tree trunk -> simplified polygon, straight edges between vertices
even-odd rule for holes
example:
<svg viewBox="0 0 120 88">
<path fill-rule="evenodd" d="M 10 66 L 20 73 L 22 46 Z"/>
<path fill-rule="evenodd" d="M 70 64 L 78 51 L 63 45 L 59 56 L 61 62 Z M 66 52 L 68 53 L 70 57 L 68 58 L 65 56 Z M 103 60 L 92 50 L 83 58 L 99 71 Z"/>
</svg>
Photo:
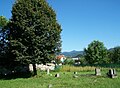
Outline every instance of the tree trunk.
<svg viewBox="0 0 120 88">
<path fill-rule="evenodd" d="M 34 76 L 38 74 L 37 73 L 36 64 L 32 64 L 33 66 L 33 74 Z"/>
</svg>

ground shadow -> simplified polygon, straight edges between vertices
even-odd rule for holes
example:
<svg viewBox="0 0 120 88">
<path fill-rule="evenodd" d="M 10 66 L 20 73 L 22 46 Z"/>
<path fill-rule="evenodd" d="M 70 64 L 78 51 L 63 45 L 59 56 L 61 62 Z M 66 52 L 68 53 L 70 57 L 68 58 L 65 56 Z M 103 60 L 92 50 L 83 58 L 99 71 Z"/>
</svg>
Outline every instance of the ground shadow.
<svg viewBox="0 0 120 88">
<path fill-rule="evenodd" d="M 17 73 L 6 75 L 0 75 L 0 79 L 5 80 L 9 80 L 19 78 L 29 78 L 33 76 L 34 75 L 30 72 L 26 72 L 28 73 Z"/>
<path fill-rule="evenodd" d="M 87 77 L 92 77 L 97 78 L 95 77 L 99 78 L 104 77 L 102 78 L 107 78 L 107 76 L 105 75 L 101 75 L 97 76 L 94 74 L 81 74 L 78 76 Z"/>
</svg>

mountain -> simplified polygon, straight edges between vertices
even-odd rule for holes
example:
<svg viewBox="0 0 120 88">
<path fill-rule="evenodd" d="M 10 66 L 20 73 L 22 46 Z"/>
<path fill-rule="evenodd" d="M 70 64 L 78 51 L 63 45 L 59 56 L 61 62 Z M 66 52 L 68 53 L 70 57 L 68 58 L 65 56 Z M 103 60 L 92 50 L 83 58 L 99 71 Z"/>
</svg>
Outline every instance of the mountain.
<svg viewBox="0 0 120 88">
<path fill-rule="evenodd" d="M 64 52 L 60 53 L 68 57 L 75 57 L 81 54 L 82 56 L 84 53 L 84 51 L 80 51 L 73 50 L 73 51 L 68 52 Z"/>
<path fill-rule="evenodd" d="M 82 57 L 84 55 L 84 51 L 80 51 L 73 50 L 73 51 L 68 52 L 64 52 L 60 53 L 68 57 Z M 112 48 L 108 49 L 108 51 L 113 51 L 114 49 L 115 48 Z"/>
</svg>

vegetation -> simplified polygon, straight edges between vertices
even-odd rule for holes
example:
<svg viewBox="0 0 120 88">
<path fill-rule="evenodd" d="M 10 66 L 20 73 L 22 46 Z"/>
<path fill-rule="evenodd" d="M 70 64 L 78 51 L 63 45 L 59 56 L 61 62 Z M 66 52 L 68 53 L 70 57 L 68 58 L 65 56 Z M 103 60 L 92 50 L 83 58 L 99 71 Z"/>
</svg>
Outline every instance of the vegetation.
<svg viewBox="0 0 120 88">
<path fill-rule="evenodd" d="M 36 69 L 36 63 L 43 63 L 50 62 L 51 57 L 54 57 L 55 54 L 61 51 L 61 41 L 60 37 L 61 29 L 60 25 L 57 23 L 56 16 L 55 12 L 53 10 L 48 4 L 45 0 L 17 0 L 12 9 L 12 17 L 9 25 L 10 29 L 10 35 L 9 39 L 10 43 L 9 49 L 10 53 L 10 59 L 12 56 L 13 61 L 19 62 L 22 64 L 33 64 L 34 73 L 35 75 L 37 74 Z"/>
<path fill-rule="evenodd" d="M 67 57 L 64 62 L 65 65 L 74 65 L 75 61 L 73 59 L 69 57 Z"/>
<path fill-rule="evenodd" d="M 75 66 L 67 65 L 63 65 L 60 70 L 62 72 L 77 72 L 75 71 L 79 72 L 77 71 L 81 72 L 94 71 L 95 69 L 95 67 L 93 66 L 82 66 L 84 67 L 80 66 Z"/>
<path fill-rule="evenodd" d="M 3 28 L 7 25 L 8 21 L 4 16 L 0 16 L 0 28 Z"/>
<path fill-rule="evenodd" d="M 77 76 L 79 77 L 75 78 L 73 76 L 73 71 L 71 72 L 60 72 L 59 71 L 60 76 L 59 78 L 55 78 L 55 74 L 59 72 L 51 72 L 49 73 L 52 75 L 47 75 L 46 72 L 42 71 L 38 71 L 38 75 L 30 78 L 24 78 L 10 79 L 12 80 L 6 79 L 0 80 L 0 87 L 3 88 L 48 88 L 48 85 L 52 84 L 52 88 L 80 88 L 80 87 L 83 88 L 119 88 L 120 84 L 119 81 L 120 83 L 120 70 L 117 71 L 118 77 L 113 79 L 107 77 L 106 73 L 108 72 L 108 69 L 104 69 L 106 70 L 102 70 L 102 76 L 97 76 L 93 75 L 95 74 L 94 70 L 89 71 L 85 70 L 83 71 L 75 70 L 78 72 Z M 89 66 L 88 68 L 90 68 Z"/>
<path fill-rule="evenodd" d="M 10 62 L 6 59 L 8 58 L 8 45 L 9 43 L 8 38 L 9 30 L 7 26 L 9 22 L 4 16 L 0 16 L 0 65 L 2 65 L 2 66 L 6 64 L 8 63 L 6 62 Z"/>
<path fill-rule="evenodd" d="M 12 11 L 12 17 L 10 21 L 8 21 L 5 17 L 1 16 L 0 17 L 0 78 L 3 80 L 0 80 L 0 87 L 3 88 L 44 88 L 48 87 L 49 84 L 52 84 L 53 88 L 87 88 L 119 88 L 120 84 L 119 85 L 120 79 L 120 64 L 119 66 L 120 60 L 120 48 L 119 46 L 114 48 L 110 50 L 107 50 L 107 49 L 102 42 L 98 41 L 94 41 L 89 44 L 88 46 L 89 47 L 84 49 L 84 52 L 74 51 L 72 51 L 73 57 L 80 57 L 79 61 L 80 65 L 75 67 L 74 65 L 76 61 L 71 58 L 72 56 L 67 53 L 68 52 L 63 52 L 70 56 L 70 58 L 67 58 L 64 62 L 62 67 L 56 65 L 56 67 L 55 71 L 50 71 L 51 75 L 47 75 L 46 72 L 42 71 L 37 71 L 35 63 L 39 64 L 41 63 L 45 64 L 55 58 L 55 54 L 56 56 L 61 50 L 61 39 L 60 34 L 62 30 L 56 19 L 56 15 L 54 11 L 48 4 L 45 0 L 16 0 L 16 2 L 13 6 Z M 28 64 L 33 64 L 33 70 L 34 74 L 30 73 L 26 73 L 28 72 L 22 74 L 18 72 L 14 72 L 25 67 L 23 66 L 26 65 L 30 65 Z M 110 68 L 115 68 L 117 71 L 118 78 L 112 79 L 108 78 L 106 74 Z M 101 68 L 102 72 L 102 76 L 96 76 L 94 75 L 94 71 L 96 67 L 97 67 Z M 77 78 L 73 78 L 73 72 L 78 72 Z M 60 78 L 55 78 L 54 75 L 59 72 L 60 74 Z M 13 75 L 6 75 L 6 73 L 10 73 Z M 61 63 L 59 59 L 56 63 Z M 20 68 L 19 65 L 23 65 Z M 11 71 L 7 70 L 11 68 Z M 31 76 L 34 75 L 34 77 Z M 75 54 L 78 53 L 80 54 Z M 17 70 L 14 69 L 16 68 Z"/>
<path fill-rule="evenodd" d="M 104 48 L 104 44 L 102 42 L 98 41 L 94 41 L 89 44 L 87 49 L 85 48 L 84 52 L 85 50 L 85 57 L 86 61 L 90 64 L 101 64 L 105 62 L 107 57 L 107 50 L 105 46 Z"/>
<path fill-rule="evenodd" d="M 116 47 L 115 47 L 111 50 L 109 50 L 109 55 L 108 55 L 111 60 L 111 63 L 120 63 L 120 46 Z"/>
</svg>

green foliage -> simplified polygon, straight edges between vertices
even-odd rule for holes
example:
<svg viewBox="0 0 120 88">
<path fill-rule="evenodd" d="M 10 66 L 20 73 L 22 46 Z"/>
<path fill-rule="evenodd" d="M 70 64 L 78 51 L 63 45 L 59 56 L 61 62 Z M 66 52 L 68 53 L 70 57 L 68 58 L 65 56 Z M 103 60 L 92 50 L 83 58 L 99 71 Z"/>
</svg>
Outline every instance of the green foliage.
<svg viewBox="0 0 120 88">
<path fill-rule="evenodd" d="M 61 62 L 62 64 L 62 61 L 58 59 L 55 59 L 55 62 L 58 66 Z"/>
<path fill-rule="evenodd" d="M 7 60 L 8 54 L 8 47 L 9 41 L 8 40 L 9 28 L 8 30 L 7 26 L 9 22 L 4 16 L 0 16 L 0 65 L 2 65 L 2 66 L 8 62 L 10 61 Z"/>
<path fill-rule="evenodd" d="M 85 57 L 86 61 L 90 64 L 100 64 L 105 62 L 106 61 L 107 53 L 107 49 L 105 48 L 103 43 L 99 41 L 95 41 L 91 42 L 88 46 L 88 48 L 84 50 L 85 52 Z"/>
<path fill-rule="evenodd" d="M 76 62 L 71 58 L 67 58 L 66 60 L 65 58 L 64 64 L 67 65 L 72 65 Z"/>
<path fill-rule="evenodd" d="M 10 57 L 23 64 L 27 64 L 31 63 L 32 64 L 41 63 L 45 64 L 46 62 L 50 62 L 51 57 L 53 57 L 56 53 L 60 52 L 61 48 L 61 37 L 60 39 L 61 28 L 56 19 L 56 15 L 54 11 L 48 4 L 45 0 L 17 0 L 12 9 L 12 16 L 10 26 L 10 50 Z M 36 71 L 35 67 L 34 68 Z M 35 66 L 34 64 L 33 66 Z"/>
<path fill-rule="evenodd" d="M 80 65 L 86 65 L 87 63 L 86 59 L 84 58 L 86 57 L 81 57 L 80 60 Z"/>
<path fill-rule="evenodd" d="M 4 16 L 0 16 L 0 28 L 2 28 L 6 26 L 8 22 L 8 21 Z"/>
<path fill-rule="evenodd" d="M 59 65 L 55 65 L 55 69 L 54 72 L 59 72 L 61 68 L 61 66 Z"/>
<path fill-rule="evenodd" d="M 51 8 L 45 0 L 17 0 L 12 9 L 12 16 L 10 30 L 10 47 L 11 53 L 15 56 L 16 60 L 21 62 L 22 63 L 46 63 L 50 59 L 49 57 L 54 54 L 60 51 L 60 47 L 61 43 L 60 38 L 61 29 L 59 24 L 57 23 L 56 19 L 56 15 L 52 8 Z"/>
<path fill-rule="evenodd" d="M 115 47 L 110 51 L 109 52 L 109 58 L 110 58 L 112 63 L 120 63 L 120 46 L 116 47 Z"/>
</svg>

